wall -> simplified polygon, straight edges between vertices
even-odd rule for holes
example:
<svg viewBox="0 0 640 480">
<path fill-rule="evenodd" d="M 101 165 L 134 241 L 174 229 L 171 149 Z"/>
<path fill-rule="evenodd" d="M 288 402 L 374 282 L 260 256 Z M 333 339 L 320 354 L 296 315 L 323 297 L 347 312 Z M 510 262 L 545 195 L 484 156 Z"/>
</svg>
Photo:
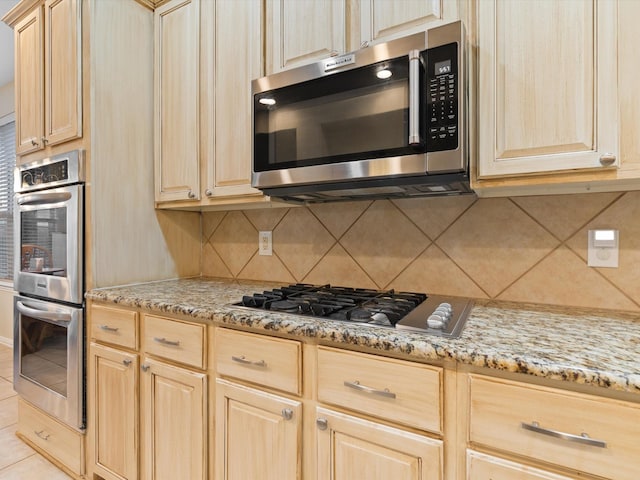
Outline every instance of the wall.
<svg viewBox="0 0 640 480">
<path fill-rule="evenodd" d="M 12 344 L 13 328 L 13 291 L 9 284 L 8 285 L 0 285 L 0 343 L 8 344 Z M 0 118 L 14 112 L 14 85 L 13 82 L 0 87 Z"/>
<path fill-rule="evenodd" d="M 334 284 L 382 289 L 395 289 L 534 303 L 640 311 L 640 192 L 631 192 L 488 199 L 478 199 L 472 196 L 317 205 L 312 207 L 231 212 L 208 212 L 203 214 L 203 275 L 229 278 Z M 616 269 L 586 267 L 587 230 L 593 228 L 615 228 L 620 230 L 620 267 Z M 259 230 L 273 230 L 273 256 L 259 256 L 257 239 Z"/>
<path fill-rule="evenodd" d="M 14 82 L 0 86 L 0 118 L 10 113 L 14 112 Z"/>
</svg>

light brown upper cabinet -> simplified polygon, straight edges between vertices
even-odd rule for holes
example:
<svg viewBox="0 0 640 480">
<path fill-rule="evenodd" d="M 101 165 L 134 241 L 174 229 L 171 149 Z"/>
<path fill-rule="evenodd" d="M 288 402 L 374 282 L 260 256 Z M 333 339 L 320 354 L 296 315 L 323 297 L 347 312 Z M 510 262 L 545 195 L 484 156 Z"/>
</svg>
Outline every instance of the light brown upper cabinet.
<svg viewBox="0 0 640 480">
<path fill-rule="evenodd" d="M 534 181 L 542 184 L 555 182 L 549 173 L 592 170 L 596 177 L 582 179 L 613 179 L 620 164 L 618 98 L 618 1 L 550 2 L 543 1 L 515 2 L 498 0 L 477 2 L 478 25 L 477 36 L 478 50 L 478 157 L 477 180 L 547 174 L 547 179 Z M 567 177 L 560 180 L 565 186 L 577 179 Z M 471 186 L 484 187 L 481 181 Z"/>
<path fill-rule="evenodd" d="M 156 203 L 163 208 L 196 208 L 241 205 L 268 200 L 258 190 L 251 188 L 251 114 L 252 110 L 251 79 L 263 76 L 262 47 L 263 29 L 262 2 L 258 0 L 224 0 L 200 2 L 193 0 L 172 0 L 155 10 L 155 161 Z"/>
<path fill-rule="evenodd" d="M 155 193 L 156 201 L 199 199 L 199 124 L 198 120 L 199 100 L 200 2 L 192 0 L 173 0 L 156 9 L 154 16 L 155 40 L 155 63 L 154 72 L 155 94 L 155 112 L 154 116 L 155 136 Z"/>
<path fill-rule="evenodd" d="M 54 145 L 82 136 L 81 40 L 81 9 L 79 0 L 48 0 L 40 4 L 17 24 L 14 29 L 15 51 L 16 150 L 19 155 L 43 149 L 48 145 Z"/>
<path fill-rule="evenodd" d="M 321 0 L 267 0 L 266 57 L 266 66 L 267 74 L 278 72 L 357 49 L 368 44 L 381 42 L 424 30 L 432 26 L 459 18 L 458 2 L 447 0 L 438 1 L 418 0 L 393 1 L 383 0 L 335 0 L 328 2 Z"/>
</svg>

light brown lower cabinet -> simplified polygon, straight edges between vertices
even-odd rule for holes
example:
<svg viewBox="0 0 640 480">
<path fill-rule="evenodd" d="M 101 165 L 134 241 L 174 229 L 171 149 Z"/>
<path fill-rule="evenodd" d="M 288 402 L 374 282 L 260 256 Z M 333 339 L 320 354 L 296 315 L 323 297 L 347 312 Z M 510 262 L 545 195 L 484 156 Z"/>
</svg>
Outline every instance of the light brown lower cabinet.
<svg viewBox="0 0 640 480">
<path fill-rule="evenodd" d="M 88 369 L 89 378 L 94 380 L 88 384 L 88 409 L 91 414 L 92 444 L 90 453 L 93 457 L 92 467 L 97 474 L 106 479 L 139 479 L 138 458 L 139 449 L 138 406 L 138 378 L 139 366 L 138 355 L 91 342 Z"/>
<path fill-rule="evenodd" d="M 171 365 L 149 358 L 144 358 L 141 367 L 141 427 L 143 434 L 142 465 L 142 478 L 152 480 L 174 480 L 178 479 L 205 480 L 207 476 L 206 442 L 207 436 L 207 409 L 206 392 L 207 378 L 206 374 Z"/>
<path fill-rule="evenodd" d="M 441 480 L 443 475 L 443 446 L 441 441 L 424 436 L 324 408 L 318 406 L 316 425 L 317 431 L 318 479 L 347 480 L 361 479 L 376 480 L 402 479 L 407 480 Z"/>
<path fill-rule="evenodd" d="M 206 330 L 202 324 L 192 324 L 159 317 L 145 318 L 141 328 L 138 312 L 94 305 L 89 310 L 91 340 L 88 357 L 88 402 L 87 407 L 88 467 L 90 480 L 174 480 L 178 479 L 207 480 L 208 411 L 207 374 L 197 368 L 205 365 L 202 354 L 192 363 L 193 367 L 171 363 L 172 358 L 191 360 L 193 355 L 180 355 L 184 348 L 192 354 L 206 337 Z M 139 328 L 145 333 L 150 329 L 161 330 L 157 336 L 143 341 L 142 349 L 138 347 Z"/>
<path fill-rule="evenodd" d="M 522 464 L 483 454 L 469 450 L 467 453 L 467 480 L 571 480 L 570 477 L 561 476 Z"/>
<path fill-rule="evenodd" d="M 246 480 L 250 479 L 271 480 L 295 480 L 301 478 L 302 405 L 300 401 L 290 399 L 220 379 L 216 379 L 216 429 L 215 462 L 216 480 Z M 196 478 L 194 477 L 174 477 L 178 478 Z"/>
</svg>

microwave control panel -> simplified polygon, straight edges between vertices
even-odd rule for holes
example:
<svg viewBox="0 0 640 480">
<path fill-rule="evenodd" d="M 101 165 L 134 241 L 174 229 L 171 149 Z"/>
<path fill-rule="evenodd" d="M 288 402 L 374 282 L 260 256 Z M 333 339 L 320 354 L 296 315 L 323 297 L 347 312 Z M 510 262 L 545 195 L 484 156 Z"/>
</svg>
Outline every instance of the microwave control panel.
<svg viewBox="0 0 640 480">
<path fill-rule="evenodd" d="M 452 43 L 430 49 L 425 52 L 424 58 L 427 76 L 426 89 L 426 100 L 427 106 L 426 117 L 427 152 L 433 152 L 458 149 L 460 131 L 458 108 L 459 82 L 458 53 L 458 43 Z"/>
</svg>

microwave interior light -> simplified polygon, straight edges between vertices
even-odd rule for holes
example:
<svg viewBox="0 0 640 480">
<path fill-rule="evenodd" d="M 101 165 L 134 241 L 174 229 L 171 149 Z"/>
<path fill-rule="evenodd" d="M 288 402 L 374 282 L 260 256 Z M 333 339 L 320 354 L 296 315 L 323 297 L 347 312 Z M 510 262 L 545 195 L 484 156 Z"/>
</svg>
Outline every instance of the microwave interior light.
<svg viewBox="0 0 640 480">
<path fill-rule="evenodd" d="M 392 76 L 392 72 L 389 69 L 385 68 L 386 69 L 382 69 L 376 72 L 376 76 L 380 79 L 387 79 L 391 77 Z"/>
<path fill-rule="evenodd" d="M 274 105 L 276 104 L 276 100 L 272 98 L 260 98 L 258 102 L 264 105 Z"/>
</svg>

